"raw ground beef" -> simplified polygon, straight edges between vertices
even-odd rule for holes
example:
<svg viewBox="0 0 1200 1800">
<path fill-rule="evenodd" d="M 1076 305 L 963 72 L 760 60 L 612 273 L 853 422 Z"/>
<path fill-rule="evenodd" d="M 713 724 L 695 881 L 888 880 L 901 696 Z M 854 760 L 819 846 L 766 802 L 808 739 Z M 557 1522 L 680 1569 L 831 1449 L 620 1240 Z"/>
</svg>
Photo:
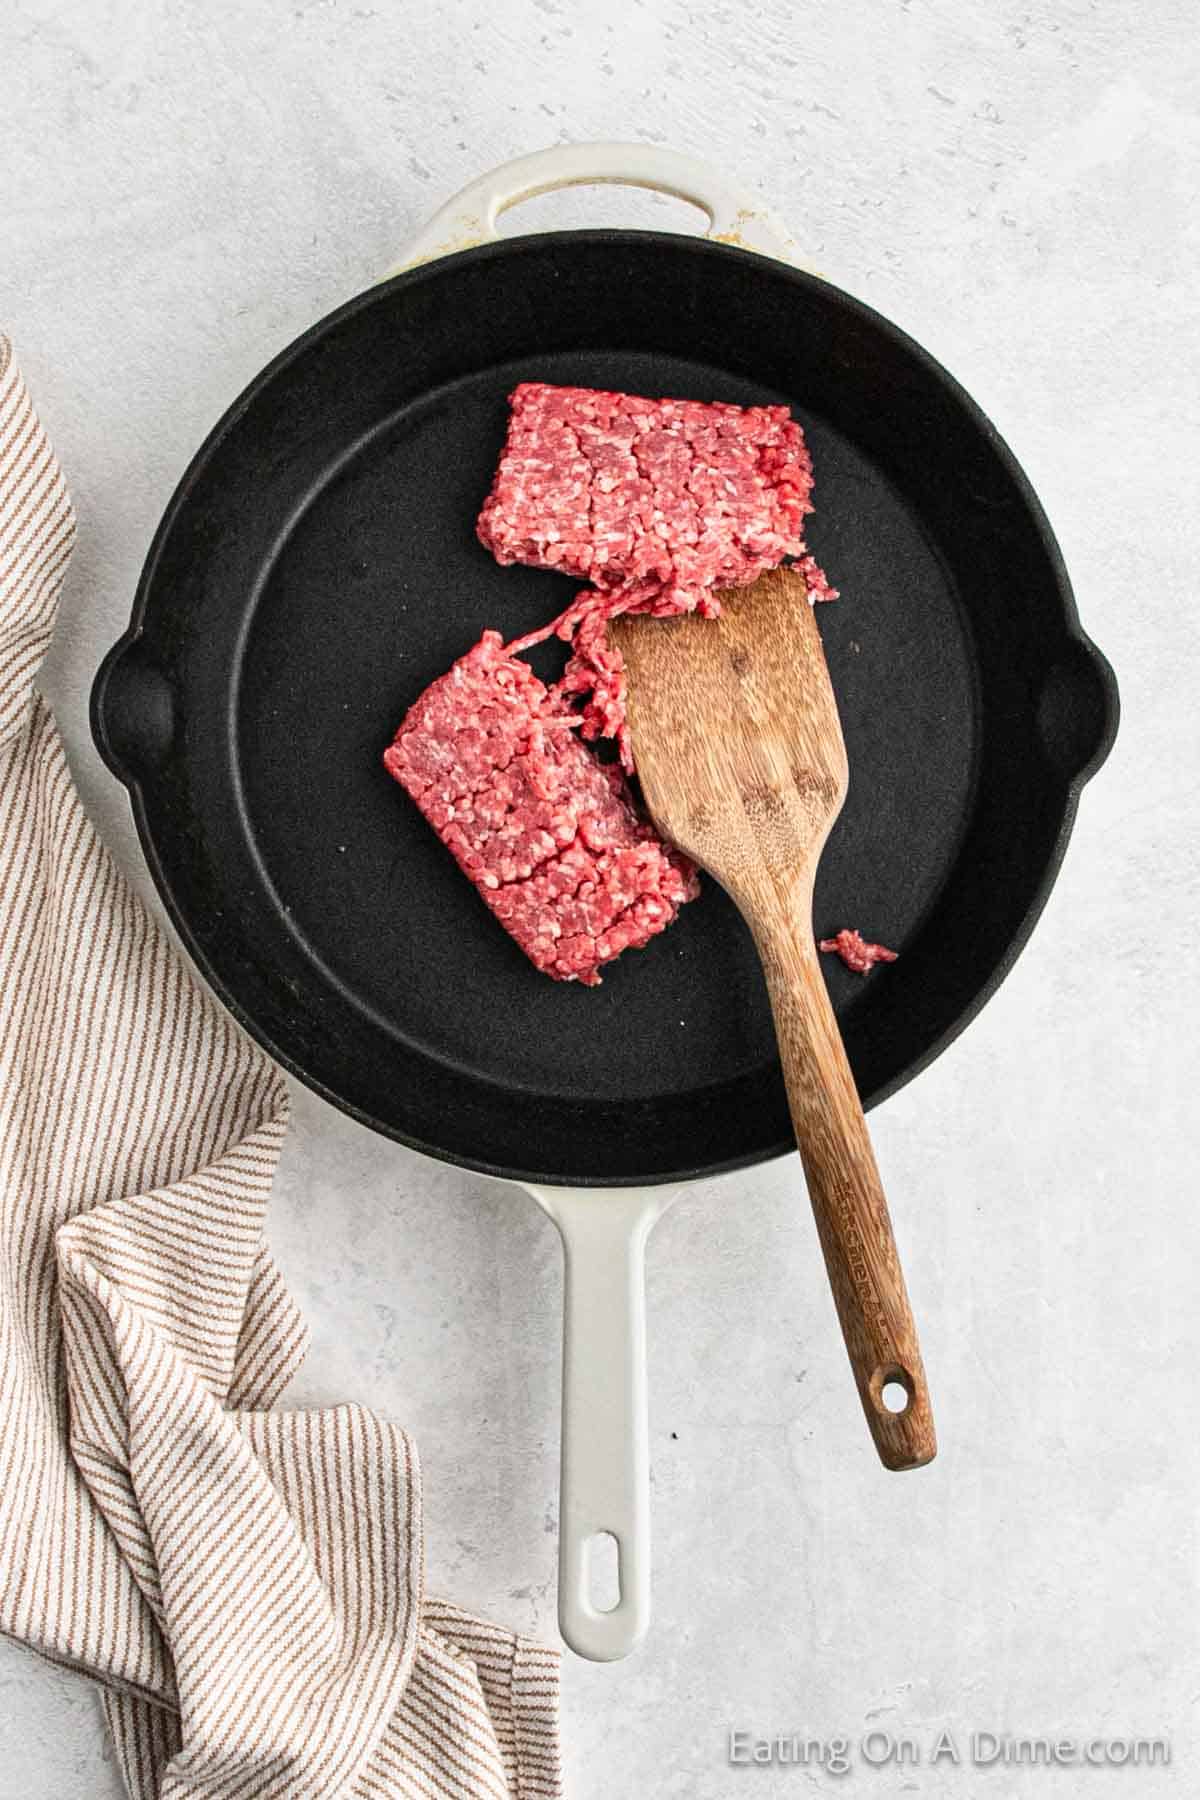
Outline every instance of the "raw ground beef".
<svg viewBox="0 0 1200 1800">
<path fill-rule="evenodd" d="M 838 954 L 846 967 L 865 976 L 877 962 L 895 962 L 898 958 L 896 952 L 882 945 L 864 940 L 857 930 L 843 928 L 834 937 L 819 940 L 820 951 Z"/>
<path fill-rule="evenodd" d="M 699 889 L 693 866 L 638 817 L 620 769 L 605 766 L 578 741 L 577 719 L 524 662 L 507 656 L 500 633 L 491 631 L 416 700 L 383 758 L 386 767 L 412 798 L 494 913 L 537 967 L 554 978 L 597 985 L 601 966 L 629 948 L 640 947 L 668 925 Z"/>
<path fill-rule="evenodd" d="M 810 600 L 836 596 L 803 540 L 803 520 L 811 510 L 812 468 L 803 433 L 785 406 L 750 407 L 642 397 L 606 391 L 523 382 L 511 394 L 508 432 L 492 487 L 478 520 L 478 536 L 502 564 L 520 562 L 563 572 L 591 583 L 556 620 L 508 647 L 514 655 L 555 634 L 572 643 L 572 653 L 556 692 L 580 707 L 584 738 L 615 737 L 627 772 L 634 768 L 625 715 L 625 679 L 621 657 L 607 642 L 607 621 L 622 612 L 648 612 L 660 617 L 696 609 L 710 617 L 719 614 L 718 588 L 748 584 L 789 557 L 807 580 Z"/>
<path fill-rule="evenodd" d="M 625 715 L 625 675 L 620 655 L 607 643 L 607 621 L 624 612 L 719 615 L 717 588 L 747 584 L 788 558 L 804 577 L 810 601 L 837 598 L 803 541 L 803 519 L 811 511 L 812 467 L 802 432 L 785 406 L 744 408 L 524 382 L 511 394 L 509 430 L 491 492 L 478 519 L 478 536 L 502 564 L 517 562 L 558 570 L 591 584 L 549 625 L 507 645 L 493 630 L 415 701 L 384 757 L 385 766 L 413 799 L 498 918 L 537 967 L 554 978 L 597 985 L 603 964 L 661 932 L 699 889 L 695 868 L 640 816 L 620 769 L 604 765 L 578 740 L 614 737 L 626 772 L 635 772 Z M 844 929 L 819 945 L 862 974 L 896 953 Z M 548 690 L 519 655 L 555 633 L 572 645 L 563 677 Z"/>
<path fill-rule="evenodd" d="M 802 519 L 811 510 L 812 466 L 800 429 L 785 406 L 753 407 L 638 397 L 620 393 L 526 382 L 511 393 L 508 433 L 491 491 L 477 523 L 480 538 L 502 564 L 520 562 L 559 570 L 608 592 L 644 583 L 673 610 L 691 610 L 719 586 L 742 585 L 788 556 L 803 556 Z"/>
</svg>

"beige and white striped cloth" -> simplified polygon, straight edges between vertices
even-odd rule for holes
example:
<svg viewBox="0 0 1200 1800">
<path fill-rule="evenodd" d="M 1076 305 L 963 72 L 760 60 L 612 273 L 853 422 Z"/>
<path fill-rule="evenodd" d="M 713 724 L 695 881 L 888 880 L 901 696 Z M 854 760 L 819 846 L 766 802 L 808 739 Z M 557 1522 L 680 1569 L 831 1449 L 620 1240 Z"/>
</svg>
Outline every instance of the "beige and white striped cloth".
<svg viewBox="0 0 1200 1800">
<path fill-rule="evenodd" d="M 85 819 L 53 720 L 34 688 L 72 546 L 75 522 L 61 476 L 4 339 L 0 338 L 0 1630 L 100 1682 L 121 1770 L 132 1800 L 394 1797 L 559 1796 L 558 1655 L 424 1596 L 420 1494 L 415 1448 L 405 1433 L 354 1404 L 307 1412 L 275 1407 L 305 1348 L 305 1330 L 263 1240 L 265 1210 L 287 1117 L 282 1078 L 207 995 L 125 883 Z"/>
</svg>

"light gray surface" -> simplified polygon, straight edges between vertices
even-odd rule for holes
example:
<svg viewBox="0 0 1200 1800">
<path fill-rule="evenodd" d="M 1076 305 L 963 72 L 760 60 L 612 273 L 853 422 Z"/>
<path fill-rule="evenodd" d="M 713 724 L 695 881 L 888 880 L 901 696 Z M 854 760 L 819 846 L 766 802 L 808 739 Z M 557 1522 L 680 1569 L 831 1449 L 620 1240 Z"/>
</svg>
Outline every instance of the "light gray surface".
<svg viewBox="0 0 1200 1800">
<path fill-rule="evenodd" d="M 95 662 L 124 622 L 144 547 L 186 457 L 240 385 L 310 320 L 373 279 L 437 202 L 491 162 L 560 138 L 644 136 L 709 155 L 758 183 L 820 268 L 913 331 L 973 390 L 1022 458 L 1060 534 L 1086 624 L 1117 666 L 1126 712 L 1116 754 L 1085 798 L 1064 875 L 1020 967 L 962 1042 L 873 1119 L 925 1345 L 943 1449 L 931 1470 L 896 1478 L 878 1467 L 853 1395 L 796 1169 L 781 1165 L 698 1190 L 669 1213 L 651 1243 L 649 1278 L 656 1617 L 650 1644 L 624 1666 L 566 1666 L 566 1752 L 576 1800 L 851 1790 L 874 1796 L 1196 1792 L 1198 1442 L 1195 1169 L 1197 864 L 1196 192 L 1200 155 L 1191 5 L 983 0 L 888 3 L 574 7 L 565 0 L 455 6 L 196 0 L 16 0 L 0 19 L 0 309 L 65 465 L 80 514 L 80 542 L 48 680 L 87 800 L 121 862 L 148 891 L 122 793 L 100 767 L 86 733 L 86 694 Z M 315 1329 L 300 1398 L 368 1400 L 414 1429 L 424 1455 L 429 1586 L 516 1625 L 552 1633 L 559 1277 L 554 1231 L 526 1198 L 390 1147 L 300 1092 L 271 1219 L 273 1242 Z M 871 1771 L 729 1770 L 725 1729 L 858 1734 L 871 1723 L 927 1737 L 941 1724 L 1028 1733 L 1172 1733 L 1175 1762 L 1167 1772 Z M 0 1645 L 0 1796 L 116 1795 L 90 1698 L 78 1683 Z M 543 222 L 675 222 L 683 208 L 596 192 L 536 204 Z"/>
</svg>

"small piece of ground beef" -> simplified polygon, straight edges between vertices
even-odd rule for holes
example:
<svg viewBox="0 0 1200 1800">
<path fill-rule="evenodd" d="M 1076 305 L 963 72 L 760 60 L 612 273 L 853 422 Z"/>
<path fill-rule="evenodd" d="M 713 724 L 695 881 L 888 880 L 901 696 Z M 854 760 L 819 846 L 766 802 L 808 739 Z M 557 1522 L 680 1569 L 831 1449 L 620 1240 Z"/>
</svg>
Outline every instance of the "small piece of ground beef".
<svg viewBox="0 0 1200 1800">
<path fill-rule="evenodd" d="M 500 634 L 491 631 L 415 701 L 383 759 L 388 770 L 412 798 L 493 911 L 535 965 L 553 978 L 597 985 L 601 966 L 661 932 L 699 888 L 690 860 L 663 842 L 638 814 L 620 770 L 604 765 L 578 741 L 577 720 L 525 664 L 506 654 Z"/>
<path fill-rule="evenodd" d="M 819 940 L 820 951 L 838 954 L 846 967 L 865 976 L 877 962 L 895 962 L 899 954 L 880 944 L 866 941 L 857 930 L 843 928 L 835 937 Z"/>
<path fill-rule="evenodd" d="M 638 396 L 524 382 L 511 393 L 508 432 L 492 487 L 478 520 L 478 536 L 502 564 L 520 562 L 568 573 L 593 584 L 549 625 L 508 646 L 513 656 L 555 634 L 572 644 L 572 653 L 556 693 L 579 706 L 584 738 L 615 737 L 627 772 L 634 767 L 625 716 L 625 678 L 622 659 L 607 641 L 607 621 L 626 611 L 664 616 L 692 610 L 718 616 L 718 588 L 745 585 L 790 557 L 804 577 L 811 601 L 837 597 L 803 540 L 803 520 L 811 510 L 812 468 L 802 431 L 785 406 L 748 407 Z"/>
</svg>

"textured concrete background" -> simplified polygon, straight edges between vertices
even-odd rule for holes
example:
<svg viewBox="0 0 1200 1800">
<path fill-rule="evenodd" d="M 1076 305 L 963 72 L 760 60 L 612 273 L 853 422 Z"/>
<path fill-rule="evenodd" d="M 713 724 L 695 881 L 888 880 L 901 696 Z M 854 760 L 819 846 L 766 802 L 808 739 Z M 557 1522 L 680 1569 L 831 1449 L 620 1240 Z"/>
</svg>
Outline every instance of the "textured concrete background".
<svg viewBox="0 0 1200 1800">
<path fill-rule="evenodd" d="M 1200 1236 L 1189 1120 L 1200 1075 L 1195 1008 L 1198 774 L 1196 206 L 1200 151 L 1193 7 L 1181 0 L 935 0 L 581 5 L 539 0 L 443 7 L 329 0 L 11 0 L 0 21 L 0 308 L 69 475 L 82 534 L 48 680 L 86 797 L 118 855 L 148 892 L 122 794 L 91 751 L 84 708 L 93 666 L 123 623 L 146 542 L 186 458 L 225 404 L 276 349 L 387 266 L 433 206 L 481 168 L 556 139 L 636 135 L 706 153 L 761 187 L 821 269 L 914 332 L 973 390 L 1022 458 L 1060 534 L 1086 624 L 1118 668 L 1126 715 L 1115 755 L 1089 792 L 1053 902 L 1014 975 L 963 1041 L 873 1120 L 924 1337 L 944 1449 L 936 1466 L 911 1478 L 881 1472 L 857 1411 L 795 1168 L 781 1165 L 693 1192 L 653 1239 L 650 1274 L 656 1608 L 652 1641 L 626 1665 L 566 1667 L 567 1756 L 577 1800 L 842 1791 L 892 1797 L 1194 1793 L 1200 1784 L 1196 1389 Z M 392 1148 L 301 1092 L 273 1212 L 272 1239 L 316 1329 L 301 1398 L 358 1396 L 413 1427 L 424 1454 L 430 1587 L 530 1630 L 554 1632 L 558 1259 L 551 1228 L 523 1197 Z M 941 1724 L 1030 1733 L 1172 1733 L 1174 1766 L 1157 1774 L 862 1769 L 844 1778 L 726 1767 L 726 1728 L 858 1734 L 871 1724 L 928 1738 Z M 0 1645 L 0 1795 L 105 1797 L 118 1793 L 86 1688 Z M 686 224 L 682 206 L 595 191 L 536 203 L 531 221 Z"/>
</svg>

